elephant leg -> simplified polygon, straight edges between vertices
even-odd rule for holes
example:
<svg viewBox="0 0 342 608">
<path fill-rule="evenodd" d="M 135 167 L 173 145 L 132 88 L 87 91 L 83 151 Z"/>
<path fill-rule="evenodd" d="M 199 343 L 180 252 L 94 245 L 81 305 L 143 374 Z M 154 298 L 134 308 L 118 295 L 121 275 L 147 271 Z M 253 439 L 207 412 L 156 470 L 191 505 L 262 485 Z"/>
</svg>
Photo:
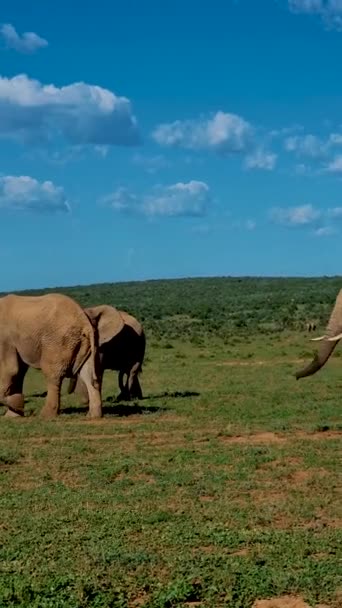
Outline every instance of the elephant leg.
<svg viewBox="0 0 342 608">
<path fill-rule="evenodd" d="M 62 377 L 54 380 L 52 379 L 48 379 L 47 388 L 47 396 L 43 407 L 40 414 L 42 418 L 47 419 L 51 419 L 57 417 L 59 413 L 60 407 L 60 397 L 62 381 Z"/>
<path fill-rule="evenodd" d="M 143 398 L 143 396 L 141 387 L 138 376 L 137 374 L 133 379 L 132 383 L 131 394 L 132 398 L 137 398 L 135 399 L 142 400 Z"/>
<path fill-rule="evenodd" d="M 128 381 L 128 390 L 130 397 L 134 398 L 135 397 L 139 399 L 142 399 L 142 393 L 140 385 L 138 378 L 138 370 L 140 366 L 140 362 L 136 362 L 133 366 L 130 371 Z"/>
<path fill-rule="evenodd" d="M 84 383 L 88 393 L 89 403 L 89 409 L 88 416 L 91 418 L 102 418 L 102 401 L 101 394 L 102 380 L 103 372 L 99 370 L 98 375 L 97 381 L 94 382 L 93 376 L 92 363 L 91 357 L 89 358 L 80 370 L 79 375 L 80 378 Z"/>
<path fill-rule="evenodd" d="M 123 370 L 119 370 L 118 381 L 119 383 L 120 393 L 117 398 L 117 401 L 125 400 L 129 400 L 129 395 L 127 387 L 128 379 L 128 375 L 127 378 L 126 383 L 124 383 L 124 379 L 125 373 Z"/>
<path fill-rule="evenodd" d="M 24 380 L 28 367 L 19 357 L 16 351 L 13 351 L 6 361 L 7 368 L 6 373 L 7 378 L 3 378 L 5 388 L 4 395 L 4 402 L 8 409 L 5 415 L 7 417 L 13 417 L 24 416 L 24 403 L 23 386 Z"/>
<path fill-rule="evenodd" d="M 78 376 L 75 391 L 75 393 L 79 395 L 81 403 L 84 405 L 88 405 L 89 403 L 89 397 L 87 388 L 83 380 L 79 377 Z"/>
</svg>

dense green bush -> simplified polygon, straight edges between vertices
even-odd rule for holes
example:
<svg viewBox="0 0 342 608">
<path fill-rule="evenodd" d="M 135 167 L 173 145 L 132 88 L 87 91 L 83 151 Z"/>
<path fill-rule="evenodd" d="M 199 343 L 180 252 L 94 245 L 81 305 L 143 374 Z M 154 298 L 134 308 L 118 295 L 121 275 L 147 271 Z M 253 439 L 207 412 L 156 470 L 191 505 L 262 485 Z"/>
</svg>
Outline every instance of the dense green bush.
<svg viewBox="0 0 342 608">
<path fill-rule="evenodd" d="M 272 333 L 287 330 L 303 330 L 307 321 L 315 320 L 318 327 L 326 323 L 336 296 L 342 285 L 342 277 L 316 278 L 227 278 L 174 279 L 137 282 L 104 284 L 45 290 L 38 292 L 58 291 L 73 296 L 83 307 L 107 303 L 129 311 L 141 320 L 148 333 L 156 339 L 171 340 L 179 338 L 200 343 L 205 337 L 215 337 L 225 340 L 235 333 Z M 37 294 L 36 290 L 24 293 Z"/>
</svg>

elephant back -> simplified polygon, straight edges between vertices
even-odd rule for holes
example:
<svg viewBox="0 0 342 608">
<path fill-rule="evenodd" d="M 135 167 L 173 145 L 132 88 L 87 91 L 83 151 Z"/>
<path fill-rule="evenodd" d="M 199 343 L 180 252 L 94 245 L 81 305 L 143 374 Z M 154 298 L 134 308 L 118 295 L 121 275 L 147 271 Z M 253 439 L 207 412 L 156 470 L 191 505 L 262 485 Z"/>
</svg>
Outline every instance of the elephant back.
<svg viewBox="0 0 342 608">
<path fill-rule="evenodd" d="M 118 310 L 123 320 L 124 324 L 130 326 L 140 337 L 143 333 L 143 328 L 140 322 L 132 315 L 126 312 L 127 311 Z"/>
</svg>

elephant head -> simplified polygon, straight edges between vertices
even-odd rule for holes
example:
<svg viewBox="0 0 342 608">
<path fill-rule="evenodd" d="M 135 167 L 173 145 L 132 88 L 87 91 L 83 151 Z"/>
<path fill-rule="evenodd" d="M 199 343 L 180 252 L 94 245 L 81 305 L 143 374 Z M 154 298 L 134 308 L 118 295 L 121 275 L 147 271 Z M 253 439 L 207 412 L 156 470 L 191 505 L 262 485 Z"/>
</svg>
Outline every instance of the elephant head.
<svg viewBox="0 0 342 608">
<path fill-rule="evenodd" d="M 314 374 L 322 368 L 329 358 L 336 346 L 338 342 L 342 337 L 342 288 L 337 296 L 334 307 L 331 313 L 329 321 L 324 335 L 317 338 L 313 338 L 312 341 L 319 341 L 320 345 L 318 351 L 314 356 L 313 360 L 305 367 L 297 372 L 295 376 L 297 380 Z"/>
<path fill-rule="evenodd" d="M 123 329 L 124 325 L 124 319 L 117 309 L 108 305 L 98 305 L 100 306 L 85 308 L 84 311 L 89 318 L 93 326 L 96 328 L 98 336 L 98 345 L 100 347 L 107 343 Z"/>
</svg>

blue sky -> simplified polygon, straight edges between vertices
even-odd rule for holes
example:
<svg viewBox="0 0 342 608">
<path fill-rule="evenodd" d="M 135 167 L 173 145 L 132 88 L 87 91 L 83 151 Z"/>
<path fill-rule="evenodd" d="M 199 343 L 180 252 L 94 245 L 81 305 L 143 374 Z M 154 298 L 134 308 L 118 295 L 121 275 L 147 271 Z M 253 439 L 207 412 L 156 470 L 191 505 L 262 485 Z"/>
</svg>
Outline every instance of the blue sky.
<svg viewBox="0 0 342 608">
<path fill-rule="evenodd" d="M 341 191 L 342 163 L 342 2 L 335 0 L 228 0 L 195 1 L 125 0 L 124 4 L 102 0 L 79 4 L 82 9 L 71 13 L 71 2 L 3 0 L 0 15 L 0 257 L 1 263 L 0 290 L 165 277 L 232 275 L 328 275 L 341 273 L 342 196 Z"/>
</svg>

